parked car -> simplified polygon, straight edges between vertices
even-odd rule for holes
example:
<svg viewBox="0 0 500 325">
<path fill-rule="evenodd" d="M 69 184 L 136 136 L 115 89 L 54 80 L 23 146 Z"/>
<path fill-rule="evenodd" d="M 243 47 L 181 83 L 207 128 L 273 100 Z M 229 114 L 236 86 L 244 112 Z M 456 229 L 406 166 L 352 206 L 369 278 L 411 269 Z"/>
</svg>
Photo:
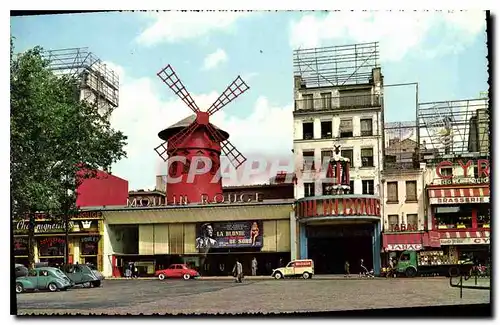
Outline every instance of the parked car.
<svg viewBox="0 0 500 325">
<path fill-rule="evenodd" d="M 274 269 L 271 276 L 277 279 L 281 279 L 291 277 L 302 277 L 305 279 L 310 279 L 314 274 L 314 264 L 313 260 L 309 259 L 304 259 L 302 260 L 294 260 L 288 263 L 286 267 L 282 267 Z"/>
<path fill-rule="evenodd" d="M 16 293 L 21 293 L 25 291 L 32 290 L 48 290 L 52 292 L 60 290 L 66 290 L 74 285 L 70 279 L 60 270 L 56 268 L 50 267 L 43 267 L 41 268 L 36 268 L 29 270 L 27 275 L 20 277 L 16 279 Z"/>
<path fill-rule="evenodd" d="M 188 267 L 184 264 L 172 264 L 166 269 L 158 270 L 154 273 L 160 280 L 164 280 L 167 278 L 183 278 L 184 280 L 188 280 L 192 278 L 196 278 L 201 275 L 195 270 Z"/>
<path fill-rule="evenodd" d="M 103 273 L 99 272 L 95 266 L 96 265 L 90 264 L 86 264 L 92 271 L 97 278 L 101 281 L 105 279 L 105 277 L 101 274 Z"/>
<path fill-rule="evenodd" d="M 80 264 L 70 264 L 62 266 L 62 271 L 77 285 L 81 285 L 85 287 L 99 287 L 101 284 L 101 280 L 95 273 L 88 265 Z"/>
<path fill-rule="evenodd" d="M 15 264 L 15 276 L 16 278 L 29 275 L 28 274 L 28 268 L 21 264 Z"/>
</svg>

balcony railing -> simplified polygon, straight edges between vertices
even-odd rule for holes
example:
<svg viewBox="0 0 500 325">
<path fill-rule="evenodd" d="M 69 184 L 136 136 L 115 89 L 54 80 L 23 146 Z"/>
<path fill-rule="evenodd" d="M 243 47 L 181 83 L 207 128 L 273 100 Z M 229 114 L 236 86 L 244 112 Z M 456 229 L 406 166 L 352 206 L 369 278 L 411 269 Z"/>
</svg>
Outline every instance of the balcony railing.
<svg viewBox="0 0 500 325">
<path fill-rule="evenodd" d="M 295 111 L 299 112 L 304 111 L 335 110 L 336 109 L 351 109 L 364 108 L 377 107 L 381 106 L 381 95 L 358 95 L 356 96 L 343 96 L 303 99 L 299 100 L 295 100 Z"/>
</svg>

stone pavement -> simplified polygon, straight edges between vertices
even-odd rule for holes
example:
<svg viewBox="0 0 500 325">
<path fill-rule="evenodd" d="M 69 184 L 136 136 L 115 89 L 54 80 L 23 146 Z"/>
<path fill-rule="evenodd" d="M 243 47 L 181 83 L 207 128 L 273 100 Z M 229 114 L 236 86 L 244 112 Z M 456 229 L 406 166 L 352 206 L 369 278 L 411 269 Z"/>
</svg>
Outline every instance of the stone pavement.
<svg viewBox="0 0 500 325">
<path fill-rule="evenodd" d="M 490 303 L 490 291 L 465 289 L 461 300 L 458 288 L 450 288 L 448 279 L 438 278 L 388 279 L 380 278 L 362 279 L 356 278 L 349 281 L 334 279 L 327 281 L 314 279 L 308 280 L 252 280 L 247 278 L 241 285 L 231 280 L 195 281 L 169 280 L 161 282 L 155 279 L 138 281 L 130 280 L 104 280 L 104 287 L 91 289 L 73 289 L 66 292 L 46 293 L 29 293 L 18 295 L 18 314 L 70 313 L 95 314 L 150 314 L 159 313 L 163 314 L 222 313 L 248 313 L 257 312 L 272 313 L 276 312 L 285 313 L 289 312 L 346 310 L 374 308 L 407 307 L 457 304 Z"/>
</svg>

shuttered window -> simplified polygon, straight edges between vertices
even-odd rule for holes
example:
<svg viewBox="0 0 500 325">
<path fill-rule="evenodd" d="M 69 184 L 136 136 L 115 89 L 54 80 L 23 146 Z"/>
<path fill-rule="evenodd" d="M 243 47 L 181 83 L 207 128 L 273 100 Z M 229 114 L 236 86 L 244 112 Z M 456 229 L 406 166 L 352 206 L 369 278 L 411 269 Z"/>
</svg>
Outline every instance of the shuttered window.
<svg viewBox="0 0 500 325">
<path fill-rule="evenodd" d="M 387 182 L 387 202 L 390 203 L 397 203 L 399 202 L 398 197 L 398 183 L 396 182 Z"/>
<path fill-rule="evenodd" d="M 415 202 L 417 201 L 416 184 L 417 186 L 416 181 L 406 181 L 406 201 Z"/>
</svg>

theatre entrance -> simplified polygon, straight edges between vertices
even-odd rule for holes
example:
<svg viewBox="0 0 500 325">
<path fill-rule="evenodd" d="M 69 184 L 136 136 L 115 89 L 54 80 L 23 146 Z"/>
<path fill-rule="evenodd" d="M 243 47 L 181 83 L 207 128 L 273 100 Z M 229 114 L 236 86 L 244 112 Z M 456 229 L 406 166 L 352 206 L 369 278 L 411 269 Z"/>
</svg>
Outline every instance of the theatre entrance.
<svg viewBox="0 0 500 325">
<path fill-rule="evenodd" d="M 306 230 L 308 250 L 308 257 L 314 260 L 316 274 L 343 274 L 345 262 L 348 261 L 350 265 L 350 274 L 357 274 L 361 271 L 360 264 L 360 260 L 363 259 L 365 267 L 369 270 L 373 268 L 373 246 L 372 242 L 373 230 L 373 225 L 369 224 L 345 225 L 335 225 L 307 226 Z"/>
</svg>

